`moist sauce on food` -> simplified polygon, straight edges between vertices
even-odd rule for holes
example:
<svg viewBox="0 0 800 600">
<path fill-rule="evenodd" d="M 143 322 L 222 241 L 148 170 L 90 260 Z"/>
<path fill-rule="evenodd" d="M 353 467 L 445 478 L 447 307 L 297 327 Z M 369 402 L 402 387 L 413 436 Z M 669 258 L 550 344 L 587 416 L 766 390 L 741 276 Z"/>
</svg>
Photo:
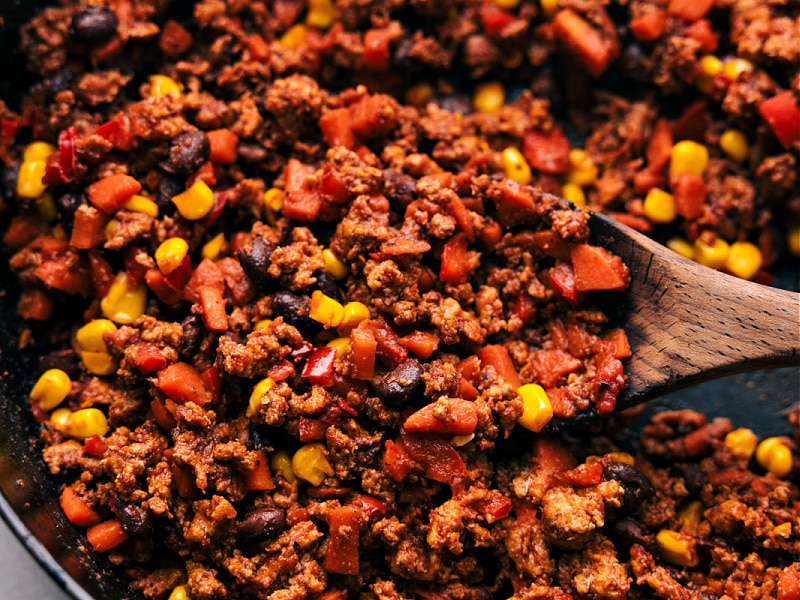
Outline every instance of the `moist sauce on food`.
<svg viewBox="0 0 800 600">
<path fill-rule="evenodd" d="M 627 338 L 600 308 L 623 297 L 630 275 L 618 257 L 589 243 L 590 209 L 605 212 L 699 262 L 742 278 L 771 283 L 774 264 L 800 254 L 797 159 L 800 146 L 798 6 L 783 2 L 528 0 L 381 2 L 312 0 L 163 2 L 114 1 L 43 8 L 21 31 L 21 51 L 36 80 L 18 105 L 0 100 L 3 245 L 22 290 L 17 309 L 34 338 L 49 345 L 30 396 L 43 459 L 61 487 L 64 514 L 145 598 L 398 599 L 732 599 L 800 597 L 797 438 L 757 439 L 751 431 L 688 410 L 657 414 L 645 428 L 634 452 L 620 450 L 612 421 L 604 433 L 553 436 L 540 432 L 552 418 L 568 419 L 589 409 L 610 414 L 626 380 Z"/>
</svg>

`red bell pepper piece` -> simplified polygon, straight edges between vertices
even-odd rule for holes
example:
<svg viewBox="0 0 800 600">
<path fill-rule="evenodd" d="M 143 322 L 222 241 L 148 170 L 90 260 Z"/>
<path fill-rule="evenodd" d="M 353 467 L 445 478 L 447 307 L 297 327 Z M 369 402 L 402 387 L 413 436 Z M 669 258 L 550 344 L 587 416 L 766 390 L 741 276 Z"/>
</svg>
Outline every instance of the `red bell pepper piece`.
<svg viewBox="0 0 800 600">
<path fill-rule="evenodd" d="M 569 153 L 571 149 L 570 142 L 559 127 L 553 127 L 549 132 L 529 131 L 524 135 L 522 152 L 531 168 L 547 173 L 564 173 L 570 169 Z"/>
<path fill-rule="evenodd" d="M 571 258 L 575 280 L 576 291 L 605 290 L 623 290 L 629 284 L 629 271 L 620 258 L 612 254 L 603 248 L 586 244 L 574 244 L 571 249 Z"/>
<path fill-rule="evenodd" d="M 400 482 L 410 473 L 414 465 L 411 459 L 401 446 L 391 440 L 387 440 L 384 445 L 383 465 L 387 472 L 395 481 Z"/>
<path fill-rule="evenodd" d="M 409 456 L 423 465 L 426 470 L 426 474 L 430 479 L 454 486 L 467 475 L 467 468 L 460 455 L 447 439 L 438 436 L 420 435 L 409 432 L 401 427 L 401 438 L 404 449 Z"/>
<path fill-rule="evenodd" d="M 586 487 L 599 484 L 603 478 L 603 473 L 602 464 L 598 462 L 590 465 L 585 463 L 581 464 L 576 467 L 565 472 L 564 475 L 569 482 L 577 486 Z"/>
<path fill-rule="evenodd" d="M 438 402 L 431 403 L 416 411 L 407 418 L 403 426 L 407 431 L 415 433 L 428 433 L 458 435 L 467 435 L 473 432 L 478 423 L 478 416 L 477 409 L 474 403 L 460 398 L 449 398 L 445 405 L 444 415 L 441 415 L 441 408 Z"/>
<path fill-rule="evenodd" d="M 385 503 L 379 499 L 373 496 L 365 494 L 357 494 L 354 499 L 355 504 L 360 505 L 365 514 L 369 518 L 376 516 L 382 516 L 389 512 L 390 507 Z"/>
<path fill-rule="evenodd" d="M 666 12 L 661 9 L 655 9 L 645 12 L 630 20 L 629 28 L 634 38 L 640 42 L 651 42 L 656 40 L 663 34 L 666 23 Z"/>
<path fill-rule="evenodd" d="M 245 485 L 248 491 L 258 491 L 273 490 L 275 486 L 269 466 L 269 461 L 266 453 L 262 450 L 256 450 L 257 457 L 253 468 L 242 472 L 245 481 Z"/>
<path fill-rule="evenodd" d="M 487 521 L 490 524 L 503 518 L 511 512 L 512 506 L 511 500 L 507 497 L 498 495 L 493 497 L 480 500 L 476 503 L 476 509 L 483 514 Z"/>
<path fill-rule="evenodd" d="M 516 20 L 515 15 L 504 10 L 499 7 L 493 2 L 484 2 L 479 9 L 479 16 L 485 32 L 487 36 L 492 37 L 499 36 L 505 27 Z"/>
<path fill-rule="evenodd" d="M 331 347 L 325 346 L 313 350 L 307 360 L 301 373 L 302 376 L 307 378 L 313 384 L 325 387 L 331 387 L 334 383 L 336 353 L 336 349 Z"/>
<path fill-rule="evenodd" d="M 83 449 L 85 453 L 98 458 L 102 458 L 108 450 L 108 446 L 103 438 L 96 434 L 95 434 L 85 439 Z"/>
<path fill-rule="evenodd" d="M 559 260 L 550 271 L 549 278 L 551 284 L 558 293 L 568 300 L 575 301 L 577 297 L 577 290 L 575 284 L 575 278 L 573 269 L 571 264 L 565 261 Z"/>
<path fill-rule="evenodd" d="M 175 362 L 159 372 L 156 385 L 165 395 L 178 403 L 183 404 L 190 401 L 202 406 L 210 400 L 209 393 L 200 375 L 192 365 L 184 362 Z"/>
<path fill-rule="evenodd" d="M 758 111 L 770 127 L 784 148 L 788 150 L 794 142 L 800 139 L 800 111 L 795 100 L 793 92 L 787 90 L 780 92 L 771 98 L 762 101 L 758 107 Z"/>
<path fill-rule="evenodd" d="M 88 200 L 97 208 L 103 212 L 109 214 L 114 214 L 131 198 L 141 190 L 142 186 L 139 182 L 129 175 L 123 174 L 114 174 L 105 177 L 90 185 L 87 190 Z"/>
<path fill-rule="evenodd" d="M 462 235 L 458 235 L 443 245 L 440 272 L 439 276 L 442 281 L 456 284 L 466 282 L 470 272 L 473 270 L 468 251 L 468 246 L 466 238 Z"/>
<path fill-rule="evenodd" d="M 332 507 L 327 511 L 326 518 L 329 528 L 330 535 L 324 561 L 324 567 L 326 571 L 345 575 L 357 575 L 359 571 L 359 532 L 361 525 L 365 520 L 364 510 L 354 505 L 346 505 L 337 507 Z"/>
<path fill-rule="evenodd" d="M 119 520 L 113 519 L 92 526 L 86 531 L 87 540 L 97 552 L 105 552 L 117 546 L 129 538 L 124 531 Z"/>
<path fill-rule="evenodd" d="M 41 181 L 47 185 L 58 185 L 76 182 L 79 176 L 79 169 L 75 152 L 75 141 L 78 136 L 77 130 L 73 125 L 59 133 L 58 144 L 58 150 L 48 157 L 45 173 Z"/>
<path fill-rule="evenodd" d="M 373 71 L 385 71 L 389 69 L 390 47 L 392 36 L 390 29 L 383 28 L 381 29 L 371 29 L 365 32 L 363 41 L 364 49 L 363 58 L 366 69 Z"/>
<path fill-rule="evenodd" d="M 778 576 L 777 589 L 777 600 L 800 600 L 800 565 L 794 563 L 784 568 Z"/>
<path fill-rule="evenodd" d="M 101 518 L 97 512 L 90 506 L 88 502 L 75 491 L 73 487 L 65 487 L 60 496 L 60 504 L 62 509 L 69 521 L 81 527 L 89 527 L 100 522 Z"/>
<path fill-rule="evenodd" d="M 282 212 L 286 217 L 302 221 L 315 221 L 322 205 L 322 196 L 318 190 L 311 189 L 306 185 L 307 169 L 298 159 L 290 158 L 284 170 L 285 190 Z"/>
<path fill-rule="evenodd" d="M 553 23 L 556 35 L 565 47 L 576 54 L 577 58 L 591 76 L 597 78 L 607 69 L 610 62 L 615 58 L 618 51 L 618 41 L 615 39 L 609 42 L 587 21 L 572 9 L 560 9 L 553 19 Z"/>
<path fill-rule="evenodd" d="M 478 350 L 477 355 L 483 367 L 489 366 L 493 367 L 497 375 L 515 388 L 521 387 L 521 380 L 512 361 L 507 349 L 503 345 L 491 344 L 483 346 Z"/>
</svg>

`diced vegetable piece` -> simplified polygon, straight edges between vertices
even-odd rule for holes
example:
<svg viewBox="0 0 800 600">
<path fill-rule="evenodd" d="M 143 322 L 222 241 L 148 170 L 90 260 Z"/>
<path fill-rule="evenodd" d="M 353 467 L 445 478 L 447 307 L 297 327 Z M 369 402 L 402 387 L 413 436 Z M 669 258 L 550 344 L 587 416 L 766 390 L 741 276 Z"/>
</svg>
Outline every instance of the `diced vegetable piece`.
<svg viewBox="0 0 800 600">
<path fill-rule="evenodd" d="M 643 12 L 636 17 L 631 19 L 629 24 L 630 30 L 634 38 L 640 42 L 651 42 L 656 40 L 663 34 L 666 24 L 666 11 L 656 8 L 645 12 Z"/>
<path fill-rule="evenodd" d="M 455 237 L 446 243 L 443 248 L 441 257 L 440 278 L 443 281 L 449 283 L 465 283 L 474 266 L 470 258 L 467 247 L 467 239 L 460 235 Z"/>
<path fill-rule="evenodd" d="M 302 221 L 315 221 L 322 205 L 322 195 L 316 190 L 311 189 L 305 184 L 308 173 L 306 167 L 298 160 L 293 158 L 288 161 L 284 171 L 285 187 L 285 194 L 281 210 L 286 217 Z"/>
<path fill-rule="evenodd" d="M 70 245 L 79 249 L 86 249 L 95 248 L 105 241 L 105 229 L 108 219 L 107 215 L 101 212 L 92 206 L 83 204 L 78 207 L 75 213 L 74 218 L 70 241 Z"/>
<path fill-rule="evenodd" d="M 521 386 L 518 391 L 523 404 L 523 412 L 518 420 L 519 424 L 528 429 L 535 432 L 539 432 L 553 417 L 553 409 L 546 392 L 539 384 L 526 384 Z"/>
<path fill-rule="evenodd" d="M 772 97 L 761 102 L 758 107 L 758 111 L 764 120 L 770 127 L 777 138 L 784 148 L 788 150 L 800 137 L 800 111 L 792 91 L 786 90 L 779 93 Z"/>
<path fill-rule="evenodd" d="M 31 401 L 38 404 L 41 409 L 47 411 L 54 409 L 64 400 L 71 391 L 72 387 L 72 382 L 68 374 L 60 369 L 52 368 L 45 371 L 38 379 L 31 390 L 29 396 Z"/>
<path fill-rule="evenodd" d="M 120 522 L 116 519 L 112 519 L 92 526 L 86 531 L 87 539 L 94 549 L 99 552 L 105 552 L 112 549 L 127 540 L 128 536 L 124 531 Z"/>
<path fill-rule="evenodd" d="M 101 517 L 89 504 L 86 500 L 82 497 L 71 487 L 65 487 L 60 496 L 60 503 L 61 507 L 69 521 L 80 527 L 89 527 L 101 522 Z"/>
<path fill-rule="evenodd" d="M 306 361 L 301 375 L 309 380 L 313 384 L 328 387 L 334 384 L 336 356 L 337 354 L 336 348 L 326 346 L 314 349 Z"/>
<path fill-rule="evenodd" d="M 310 483 L 315 486 L 319 486 L 324 480 L 328 476 L 334 475 L 334 471 L 325 454 L 325 448 L 323 444 L 319 443 L 313 443 L 300 447 L 292 458 L 291 463 L 292 470 L 296 476 Z"/>
<path fill-rule="evenodd" d="M 629 280 L 628 270 L 620 258 L 612 254 L 603 248 L 586 244 L 576 244 L 572 246 L 570 254 L 574 272 L 576 289 L 580 291 L 603 290 L 622 290 L 627 287 Z"/>
<path fill-rule="evenodd" d="M 523 146 L 522 153 L 527 160 L 531 168 L 547 173 L 565 173 L 570 169 L 569 154 L 571 147 L 569 141 L 560 128 L 555 126 L 548 132 L 530 131 L 525 133 L 523 140 Z"/>
<path fill-rule="evenodd" d="M 209 159 L 214 163 L 223 164 L 231 164 L 237 161 L 238 153 L 238 137 L 228 129 L 224 128 L 206 132 L 209 143 L 210 149 Z"/>
<path fill-rule="evenodd" d="M 123 174 L 115 174 L 106 177 L 90 185 L 87 190 L 88 198 L 91 204 L 101 211 L 107 214 L 114 214 L 129 200 L 142 189 L 142 185 L 135 179 L 129 175 Z"/>
<path fill-rule="evenodd" d="M 256 450 L 257 457 L 255 466 L 251 469 L 243 472 L 246 487 L 250 492 L 264 491 L 274 489 L 275 486 L 269 466 L 269 460 L 266 454 L 263 450 Z"/>
<path fill-rule="evenodd" d="M 575 283 L 575 277 L 572 265 L 568 262 L 559 259 L 550 271 L 549 278 L 550 282 L 554 289 L 566 299 L 573 301 L 577 300 L 577 289 Z"/>
<path fill-rule="evenodd" d="M 345 505 L 331 508 L 326 512 L 326 518 L 329 528 L 330 536 L 324 562 L 325 571 L 346 575 L 357 575 L 359 571 L 359 531 L 361 523 L 365 521 L 365 515 L 362 509 L 353 505 Z"/>
<path fill-rule="evenodd" d="M 705 16 L 710 11 L 714 4 L 714 0 L 669 0 L 667 7 L 667 12 L 671 15 L 676 16 L 687 22 L 693 22 Z"/>
<path fill-rule="evenodd" d="M 597 78 L 607 69 L 609 64 L 617 55 L 613 50 L 618 44 L 617 39 L 613 40 L 613 46 L 609 45 L 595 28 L 579 15 L 571 9 L 561 9 L 555 16 L 553 20 L 556 35 L 565 47 L 576 54 L 581 63 L 592 77 Z"/>
<path fill-rule="evenodd" d="M 507 383 L 516 388 L 520 387 L 521 381 L 508 351 L 503 345 L 491 344 L 483 346 L 478 350 L 477 355 L 480 360 L 481 365 L 485 368 L 490 366 L 493 367 L 497 375 Z"/>
<path fill-rule="evenodd" d="M 401 437 L 403 448 L 409 456 L 420 463 L 425 467 L 427 476 L 434 480 L 454 486 L 467 475 L 467 468 L 458 452 L 447 440 L 437 436 L 414 434 L 401 428 Z"/>
<path fill-rule="evenodd" d="M 477 409 L 474 403 L 460 398 L 446 398 L 427 405 L 416 411 L 407 418 L 403 425 L 407 431 L 414 433 L 432 433 L 456 435 L 464 435 L 472 433 L 477 425 L 478 417 Z"/>
<path fill-rule="evenodd" d="M 663 529 L 655 536 L 660 550 L 662 558 L 666 561 L 675 565 L 685 567 L 691 567 L 697 565 L 699 561 L 696 549 L 696 542 L 694 537 L 667 529 Z"/>
<path fill-rule="evenodd" d="M 412 460 L 404 450 L 398 444 L 391 440 L 386 440 L 384 447 L 385 450 L 383 460 L 383 465 L 387 472 L 395 481 L 400 482 L 410 473 L 414 466 Z"/>
<path fill-rule="evenodd" d="M 64 434 L 74 438 L 83 439 L 90 437 L 94 435 L 104 436 L 109 430 L 107 419 L 105 415 L 100 409 L 91 407 L 77 410 L 71 413 L 67 419 L 62 430 Z"/>
<path fill-rule="evenodd" d="M 367 380 L 371 380 L 374 374 L 376 354 L 378 345 L 372 331 L 367 327 L 363 327 L 360 325 L 350 333 L 351 361 L 352 368 L 351 375 L 354 379 Z"/>
<path fill-rule="evenodd" d="M 165 395 L 178 403 L 183 404 L 190 401 L 202 406 L 209 401 L 209 394 L 197 370 L 190 364 L 183 362 L 176 362 L 159 372 L 156 385 Z"/>
</svg>

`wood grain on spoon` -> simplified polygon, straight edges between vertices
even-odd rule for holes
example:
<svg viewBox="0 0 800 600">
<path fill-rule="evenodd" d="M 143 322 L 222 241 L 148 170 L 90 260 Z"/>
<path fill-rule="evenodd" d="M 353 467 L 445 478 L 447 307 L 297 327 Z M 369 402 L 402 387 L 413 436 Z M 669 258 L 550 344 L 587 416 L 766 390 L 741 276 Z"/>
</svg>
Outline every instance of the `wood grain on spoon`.
<svg viewBox="0 0 800 600">
<path fill-rule="evenodd" d="M 593 214 L 589 220 L 592 243 L 605 247 L 620 256 L 630 269 L 631 284 L 620 305 L 615 308 L 617 316 L 613 324 L 622 327 L 628 335 L 632 356 L 624 362 L 629 388 L 619 394 L 616 409 L 623 409 L 690 385 L 726 375 L 768 368 L 800 365 L 800 294 L 752 283 L 702 266 L 684 258 L 658 243 L 602 214 Z M 563 429 L 575 423 L 571 421 L 555 421 L 549 429 Z M 582 422 L 595 417 L 591 412 L 576 418 Z"/>
</svg>

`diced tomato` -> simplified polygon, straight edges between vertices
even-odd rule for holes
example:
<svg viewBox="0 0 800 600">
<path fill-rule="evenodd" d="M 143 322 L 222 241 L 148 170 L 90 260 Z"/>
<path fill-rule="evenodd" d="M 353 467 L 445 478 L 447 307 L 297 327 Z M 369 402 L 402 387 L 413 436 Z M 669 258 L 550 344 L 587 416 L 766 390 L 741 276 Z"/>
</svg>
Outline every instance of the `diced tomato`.
<svg viewBox="0 0 800 600">
<path fill-rule="evenodd" d="M 298 160 L 294 158 L 290 158 L 284 170 L 285 190 L 284 199 L 281 210 L 285 217 L 302 221 L 313 221 L 317 219 L 322 203 L 322 197 L 318 190 L 307 188 L 306 181 L 308 172 L 305 166 Z"/>
<path fill-rule="evenodd" d="M 706 18 L 702 18 L 697 20 L 686 28 L 684 33 L 690 38 L 700 43 L 702 52 L 711 53 L 717 50 L 719 43 L 718 38 L 712 27 L 710 20 Z"/>
<path fill-rule="evenodd" d="M 73 226 L 70 239 L 70 245 L 79 249 L 88 249 L 97 247 L 106 240 L 105 233 L 105 228 L 108 221 L 109 217 L 91 205 L 83 204 L 79 206 L 74 215 Z"/>
<path fill-rule="evenodd" d="M 238 153 L 238 136 L 226 128 L 206 132 L 210 147 L 209 159 L 214 163 L 221 164 L 231 164 L 237 161 Z"/>
<path fill-rule="evenodd" d="M 436 402 L 426 405 L 409 416 L 404 423 L 403 427 L 408 431 L 414 433 L 430 433 L 456 435 L 467 435 L 473 432 L 477 425 L 478 417 L 477 409 L 474 403 L 460 398 L 450 398 L 442 403 Z"/>
<path fill-rule="evenodd" d="M 699 175 L 687 173 L 682 173 L 672 178 L 670 184 L 677 214 L 687 219 L 696 219 L 702 215 L 706 199 L 705 183 L 703 177 Z"/>
<path fill-rule="evenodd" d="M 577 486 L 586 487 L 600 484 L 603 478 L 603 468 L 601 463 L 597 462 L 592 464 L 583 463 L 574 468 L 569 470 L 564 473 L 565 478 L 572 484 Z"/>
<path fill-rule="evenodd" d="M 800 110 L 795 99 L 793 92 L 787 90 L 759 103 L 758 110 L 762 117 L 772 130 L 784 148 L 788 150 L 800 137 Z"/>
<path fill-rule="evenodd" d="M 210 400 L 208 391 L 200 375 L 192 365 L 184 362 L 175 362 L 159 372 L 156 385 L 165 395 L 181 405 L 190 401 L 202 406 Z"/>
<path fill-rule="evenodd" d="M 255 450 L 257 457 L 253 468 L 242 472 L 247 490 L 253 492 L 265 491 L 274 489 L 275 485 L 270 470 L 268 457 L 263 450 Z"/>
<path fill-rule="evenodd" d="M 361 525 L 365 520 L 365 515 L 362 508 L 350 505 L 329 508 L 326 515 L 330 535 L 324 561 L 324 567 L 326 571 L 345 575 L 357 575 L 359 571 L 359 533 Z"/>
<path fill-rule="evenodd" d="M 354 499 L 354 503 L 359 504 L 368 518 L 371 518 L 375 516 L 382 516 L 388 513 L 390 509 L 389 505 L 388 505 L 379 499 L 373 496 L 365 494 L 357 494 Z"/>
<path fill-rule="evenodd" d="M 564 350 L 548 348 L 534 351 L 531 357 L 531 366 L 535 375 L 535 381 L 539 382 L 544 388 L 550 388 L 563 384 L 566 379 L 569 375 L 578 371 L 583 365 L 582 361 Z"/>
<path fill-rule="evenodd" d="M 318 123 L 326 143 L 329 147 L 343 146 L 349 149 L 354 149 L 356 145 L 356 137 L 352 128 L 349 108 L 339 108 L 328 111 L 321 116 Z"/>
<path fill-rule="evenodd" d="M 108 449 L 108 445 L 103 438 L 96 434 L 84 439 L 83 449 L 85 453 L 98 458 L 102 458 L 106 453 Z"/>
<path fill-rule="evenodd" d="M 73 294 L 89 295 L 93 291 L 91 270 L 86 267 L 83 261 L 72 261 L 67 255 L 61 255 L 44 261 L 34 269 L 33 275 L 49 287 Z"/>
<path fill-rule="evenodd" d="M 479 10 L 479 14 L 486 36 L 493 37 L 499 36 L 505 27 L 516 20 L 515 15 L 502 9 L 494 2 L 483 2 Z"/>
<path fill-rule="evenodd" d="M 392 440 L 387 440 L 384 445 L 383 465 L 387 472 L 395 481 L 400 482 L 410 473 L 414 466 L 412 460 L 402 448 Z"/>
<path fill-rule="evenodd" d="M 705 16 L 710 11 L 714 4 L 714 0 L 669 0 L 667 7 L 667 12 L 671 15 L 676 16 L 687 22 L 693 22 Z"/>
<path fill-rule="evenodd" d="M 417 356 L 423 359 L 429 358 L 437 349 L 440 342 L 439 336 L 435 333 L 431 331 L 415 331 L 399 338 L 399 342 L 403 347 Z"/>
<path fill-rule="evenodd" d="M 483 514 L 487 522 L 491 524 L 507 516 L 511 511 L 512 507 L 512 503 L 510 499 L 504 496 L 497 495 L 489 498 L 478 501 L 476 506 L 477 510 Z"/>
<path fill-rule="evenodd" d="M 607 68 L 618 52 L 618 42 L 615 38 L 610 45 L 592 25 L 571 9 L 560 9 L 553 19 L 553 23 L 556 35 L 565 47 L 576 54 L 578 59 L 590 75 L 595 78 L 599 77 Z"/>
<path fill-rule="evenodd" d="M 570 169 L 569 153 L 571 149 L 569 141 L 560 128 L 555 126 L 548 132 L 530 131 L 525 133 L 523 140 L 523 147 L 522 152 L 531 168 L 547 173 L 564 173 Z"/>
<path fill-rule="evenodd" d="M 329 387 L 333 385 L 334 381 L 336 357 L 336 349 L 328 346 L 315 348 L 307 359 L 303 369 L 301 375 L 306 378 L 313 384 L 325 387 Z"/>
<path fill-rule="evenodd" d="M 152 342 L 141 342 L 135 346 L 135 352 L 132 353 L 131 358 L 134 366 L 143 374 L 148 375 L 159 371 L 166 367 L 167 360 L 158 345 Z"/>
<path fill-rule="evenodd" d="M 420 463 L 425 467 L 427 476 L 431 479 L 454 486 L 458 484 L 467 474 L 466 466 L 457 450 L 452 446 L 449 440 L 439 436 L 414 434 L 401 428 L 401 437 L 403 448 L 409 456 Z"/>
<path fill-rule="evenodd" d="M 566 299 L 573 301 L 577 300 L 577 289 L 575 283 L 575 276 L 571 263 L 559 259 L 550 271 L 549 279 L 553 289 Z"/>
<path fill-rule="evenodd" d="M 661 37 L 664 31 L 666 23 L 666 11 L 657 8 L 643 13 L 630 20 L 629 28 L 634 38 L 640 42 L 651 42 Z"/>
<path fill-rule="evenodd" d="M 483 346 L 477 351 L 477 355 L 483 367 L 493 367 L 497 375 L 503 380 L 517 388 L 521 386 L 521 380 L 507 349 L 504 346 L 496 344 L 489 344 Z"/>
<path fill-rule="evenodd" d="M 364 49 L 363 58 L 365 67 L 369 70 L 374 71 L 385 71 L 389 69 L 390 47 L 392 36 L 391 31 L 386 27 L 381 29 L 370 29 L 365 32 L 363 41 Z"/>
<path fill-rule="evenodd" d="M 93 133 L 102 137 L 110 142 L 116 148 L 127 152 L 133 148 L 134 136 L 130 121 L 124 113 L 119 113 L 97 128 Z"/>
<path fill-rule="evenodd" d="M 396 101 L 390 96 L 386 94 L 376 94 L 372 95 L 365 95 L 349 107 L 352 131 L 364 139 L 371 139 L 388 133 L 393 130 L 397 122 Z"/>
<path fill-rule="evenodd" d="M 628 270 L 620 258 L 603 248 L 586 244 L 573 244 L 570 255 L 575 279 L 575 286 L 577 291 L 604 290 L 622 290 L 627 287 L 629 280 Z"/>
<path fill-rule="evenodd" d="M 443 281 L 449 283 L 463 283 L 467 281 L 469 275 L 474 268 L 468 252 L 468 245 L 467 240 L 464 236 L 458 235 L 443 245 L 439 278 Z"/>
</svg>

